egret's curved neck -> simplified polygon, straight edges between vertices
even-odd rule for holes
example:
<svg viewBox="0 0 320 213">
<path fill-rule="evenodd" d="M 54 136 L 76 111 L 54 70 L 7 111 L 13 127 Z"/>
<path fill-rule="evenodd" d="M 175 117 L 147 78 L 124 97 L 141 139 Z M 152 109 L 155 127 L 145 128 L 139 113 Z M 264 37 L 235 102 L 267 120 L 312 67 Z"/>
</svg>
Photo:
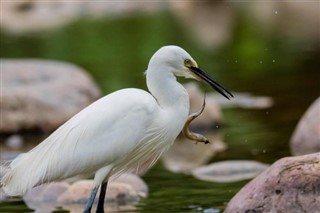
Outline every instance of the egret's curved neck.
<svg viewBox="0 0 320 213">
<path fill-rule="evenodd" d="M 177 82 L 176 78 L 172 72 L 162 69 L 168 69 L 168 67 L 165 67 L 158 64 L 155 69 L 155 66 L 148 67 L 146 74 L 147 82 L 147 86 L 150 92 L 155 98 L 159 104 L 163 108 L 175 108 L 175 110 L 187 110 L 188 114 L 189 106 L 189 97 L 187 92 L 181 84 Z"/>
</svg>

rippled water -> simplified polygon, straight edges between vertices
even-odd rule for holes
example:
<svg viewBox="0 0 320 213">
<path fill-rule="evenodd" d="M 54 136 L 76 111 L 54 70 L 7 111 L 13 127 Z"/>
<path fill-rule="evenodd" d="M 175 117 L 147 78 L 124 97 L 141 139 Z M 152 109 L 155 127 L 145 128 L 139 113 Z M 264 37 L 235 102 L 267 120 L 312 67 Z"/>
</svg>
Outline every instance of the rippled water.
<svg viewBox="0 0 320 213">
<path fill-rule="evenodd" d="M 299 119 L 307 108 L 319 95 L 320 88 L 318 62 L 311 60 L 311 64 L 302 64 L 295 66 L 293 70 L 282 72 L 272 71 L 241 78 L 241 70 L 219 74 L 221 80 L 231 91 L 248 92 L 258 95 L 270 96 L 274 101 L 274 106 L 267 109 L 224 109 L 225 124 L 223 130 L 224 140 L 229 146 L 228 150 L 219 154 L 211 160 L 212 162 L 224 160 L 245 159 L 252 159 L 267 163 L 272 163 L 282 157 L 290 155 L 289 146 L 289 139 Z M 182 174 L 175 174 L 165 170 L 162 164 L 158 163 L 143 177 L 149 187 L 150 192 L 149 196 L 137 205 L 135 212 L 203 212 L 207 209 L 223 210 L 229 200 L 248 182 L 246 181 L 224 184 L 199 181 L 190 176 Z M 141 73 L 135 74 L 133 78 L 124 73 L 112 76 L 115 72 L 104 73 L 108 63 L 102 60 L 108 61 L 111 57 L 91 58 L 82 58 L 78 55 L 71 56 L 66 53 L 60 58 L 61 49 L 57 46 L 60 42 L 69 47 L 65 40 L 68 36 L 70 43 L 72 39 L 70 32 L 85 29 L 76 25 L 70 28 L 60 31 L 48 38 L 37 37 L 17 38 L 3 36 L 5 53 L 1 53 L 1 57 L 40 57 L 71 61 L 91 70 L 93 75 L 106 93 L 114 89 L 131 86 L 145 87 Z M 21 200 L 0 203 L 0 212 L 31 212 Z M 46 136 L 28 133 L 25 137 L 26 141 L 24 149 L 29 149 Z M 160 46 L 164 43 L 174 43 L 178 40 L 173 37 L 168 28 L 164 27 L 162 31 L 168 37 L 163 42 L 156 40 L 153 44 L 151 39 L 147 40 L 155 46 Z M 140 59 L 139 63 L 131 60 L 128 65 L 119 69 L 140 69 L 146 66 Z M 206 61 L 209 69 L 215 69 L 209 60 L 210 56 L 204 56 L 202 62 L 206 67 Z M 157 23 L 169 23 L 167 18 L 159 18 Z M 1 142 L 1 154 L 6 152 L 6 147 Z M 148 21 L 144 20 L 146 29 L 153 28 L 148 25 Z M 99 40 L 105 45 L 109 45 L 108 41 Z M 126 23 L 120 23 L 122 27 L 131 25 Z M 232 65 L 232 70 L 237 70 L 237 65 Z M 11 47 L 17 45 L 21 50 Z M 121 32 L 120 28 L 116 28 L 116 32 Z M 88 24 L 82 24 L 91 29 Z M 116 66 L 112 62 L 109 66 Z M 118 23 L 114 24 L 110 24 L 116 27 Z M 202 52 L 196 49 L 196 53 Z M 136 21 L 138 25 L 141 20 Z M 125 79 L 124 82 L 118 79 Z M 1 137 L 2 142 L 5 136 Z M 96 27 L 101 30 L 101 26 Z M 134 50 L 129 54 L 134 54 Z M 33 48 L 31 44 L 37 47 Z"/>
</svg>

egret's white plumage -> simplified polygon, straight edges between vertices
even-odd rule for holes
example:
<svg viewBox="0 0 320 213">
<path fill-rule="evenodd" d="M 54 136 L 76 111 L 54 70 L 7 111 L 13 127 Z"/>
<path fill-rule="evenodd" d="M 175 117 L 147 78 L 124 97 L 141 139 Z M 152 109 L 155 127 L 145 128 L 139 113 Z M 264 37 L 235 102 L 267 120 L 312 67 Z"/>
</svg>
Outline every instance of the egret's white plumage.
<svg viewBox="0 0 320 213">
<path fill-rule="evenodd" d="M 224 88 L 218 85 L 197 67 L 196 63 L 188 53 L 178 46 L 165 46 L 158 50 L 151 58 L 146 73 L 147 85 L 150 93 L 139 89 L 123 89 L 110 94 L 98 100 L 77 114 L 59 128 L 40 144 L 30 151 L 17 157 L 9 166 L 9 170 L 1 181 L 4 191 L 10 195 L 20 195 L 25 193 L 27 189 L 44 183 L 63 179 L 81 174 L 95 174 L 94 181 L 96 187 L 105 182 L 111 174 L 116 174 L 131 169 L 136 169 L 147 160 L 154 159 L 154 161 L 170 146 L 181 131 L 187 119 L 189 111 L 189 97 L 183 86 L 176 81 L 176 76 L 183 76 L 189 78 L 203 79 L 225 96 Z M 87 210 L 91 209 L 92 202 Z"/>
</svg>

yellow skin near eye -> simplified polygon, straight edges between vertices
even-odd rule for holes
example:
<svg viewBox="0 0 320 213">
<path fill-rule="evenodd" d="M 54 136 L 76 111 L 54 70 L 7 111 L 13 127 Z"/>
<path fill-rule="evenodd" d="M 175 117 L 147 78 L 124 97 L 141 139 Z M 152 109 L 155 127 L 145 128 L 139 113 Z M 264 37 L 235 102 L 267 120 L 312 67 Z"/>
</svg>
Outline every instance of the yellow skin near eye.
<svg viewBox="0 0 320 213">
<path fill-rule="evenodd" d="M 184 61 L 184 65 L 188 68 L 193 67 L 198 67 L 197 63 L 193 60 L 187 59 Z"/>
</svg>

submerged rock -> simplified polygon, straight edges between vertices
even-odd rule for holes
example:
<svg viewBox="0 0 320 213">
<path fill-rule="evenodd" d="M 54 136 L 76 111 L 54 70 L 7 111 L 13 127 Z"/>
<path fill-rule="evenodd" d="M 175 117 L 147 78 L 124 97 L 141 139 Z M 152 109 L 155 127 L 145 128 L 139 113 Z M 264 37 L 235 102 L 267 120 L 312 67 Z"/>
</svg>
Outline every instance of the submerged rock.
<svg viewBox="0 0 320 213">
<path fill-rule="evenodd" d="M 194 169 L 192 173 L 194 177 L 200 180 L 216 182 L 231 182 L 240 181 L 253 178 L 259 174 L 266 169 L 269 165 L 254 161 L 244 160 L 236 160 L 232 161 L 226 161 L 214 163 Z"/>
<path fill-rule="evenodd" d="M 300 155 L 313 153 L 318 152 L 320 152 L 320 96 L 309 108 L 303 116 L 299 122 L 293 134 L 290 143 L 292 155 Z"/>
<path fill-rule="evenodd" d="M 1 65 L 2 79 L 2 91 L 0 101 L 0 107 L 2 123 L 0 127 L 0 132 L 4 133 L 15 132 L 23 130 L 36 129 L 40 129 L 44 131 L 51 132 L 75 114 L 95 100 L 100 96 L 100 91 L 85 71 L 78 67 L 72 64 L 43 60 L 34 60 L 28 59 L 22 60 L 6 59 L 0 61 Z"/>
<path fill-rule="evenodd" d="M 320 212 L 320 153 L 317 153 L 295 157 L 289 157 L 281 159 L 273 164 L 273 165 L 258 176 L 241 189 L 232 199 L 229 203 L 224 213 L 262 212 L 297 212 Z"/>
</svg>

